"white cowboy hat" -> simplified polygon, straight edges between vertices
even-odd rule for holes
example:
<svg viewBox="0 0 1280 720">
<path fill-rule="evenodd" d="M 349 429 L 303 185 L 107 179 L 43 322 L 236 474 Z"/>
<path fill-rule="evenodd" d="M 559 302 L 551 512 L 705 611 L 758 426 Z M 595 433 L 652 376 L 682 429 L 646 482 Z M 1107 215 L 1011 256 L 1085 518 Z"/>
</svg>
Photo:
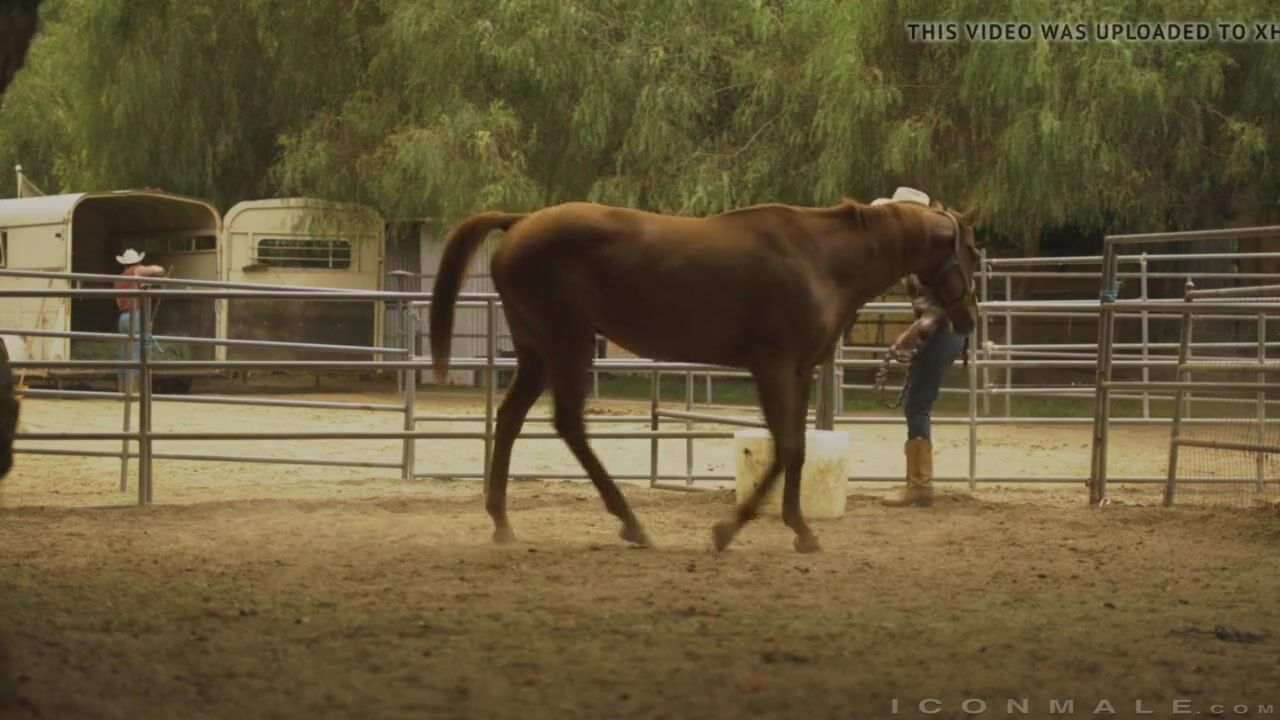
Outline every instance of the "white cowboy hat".
<svg viewBox="0 0 1280 720">
<path fill-rule="evenodd" d="M 126 250 L 123 255 L 116 256 L 117 261 L 123 265 L 132 265 L 141 262 L 145 257 L 145 252 L 141 253 L 131 248 Z"/>
<path fill-rule="evenodd" d="M 872 207 L 892 202 L 909 202 L 919 204 L 928 207 L 930 203 L 930 198 L 926 193 L 909 187 L 898 187 L 891 198 L 878 198 L 871 203 Z"/>
</svg>

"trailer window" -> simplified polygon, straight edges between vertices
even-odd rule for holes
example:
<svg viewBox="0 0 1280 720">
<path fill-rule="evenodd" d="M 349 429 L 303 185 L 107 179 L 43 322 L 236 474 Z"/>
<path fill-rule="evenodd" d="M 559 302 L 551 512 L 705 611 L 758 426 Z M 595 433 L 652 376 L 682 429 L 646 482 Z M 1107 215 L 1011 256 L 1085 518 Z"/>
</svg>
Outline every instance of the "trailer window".
<svg viewBox="0 0 1280 720">
<path fill-rule="evenodd" d="M 254 263 L 268 266 L 279 267 L 322 269 L 347 269 L 351 266 L 352 253 L 351 244 L 348 240 L 334 239 L 292 238 L 262 238 L 256 243 Z"/>
<path fill-rule="evenodd" d="M 165 255 L 213 251 L 216 246 L 214 235 L 201 235 L 199 236 L 156 236 L 143 238 L 138 240 L 125 242 L 123 247 L 131 247 L 151 255 Z"/>
</svg>

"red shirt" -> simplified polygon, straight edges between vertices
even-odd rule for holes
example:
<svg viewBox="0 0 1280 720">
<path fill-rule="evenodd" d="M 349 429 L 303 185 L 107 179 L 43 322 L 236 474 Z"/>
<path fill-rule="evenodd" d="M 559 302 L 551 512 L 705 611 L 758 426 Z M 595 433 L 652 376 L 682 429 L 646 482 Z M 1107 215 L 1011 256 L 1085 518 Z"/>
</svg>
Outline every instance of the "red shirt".
<svg viewBox="0 0 1280 720">
<path fill-rule="evenodd" d="M 129 312 L 133 298 L 121 297 L 116 297 L 116 302 L 119 312 Z M 122 276 L 135 276 L 140 274 L 141 265 L 134 265 L 124 268 L 120 274 Z M 136 289 L 139 284 L 132 282 L 117 281 L 113 283 L 113 288 L 118 289 Z"/>
</svg>

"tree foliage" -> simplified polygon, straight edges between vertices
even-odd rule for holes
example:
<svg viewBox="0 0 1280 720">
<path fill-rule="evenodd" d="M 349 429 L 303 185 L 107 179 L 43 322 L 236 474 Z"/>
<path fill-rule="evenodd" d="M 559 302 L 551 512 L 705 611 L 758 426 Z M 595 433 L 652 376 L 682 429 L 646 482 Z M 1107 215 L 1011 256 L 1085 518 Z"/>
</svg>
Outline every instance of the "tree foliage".
<svg viewBox="0 0 1280 720">
<path fill-rule="evenodd" d="M 1276 200 L 1280 169 L 1280 123 L 1275 121 L 1280 45 L 1247 43 L 921 43 L 908 40 L 907 21 L 999 19 L 1041 21 L 1273 20 L 1265 0 L 1077 0 L 943 0 L 804 0 L 493 0 L 471 3 L 436 0 L 48 0 L 48 23 L 0 109 L 0 158 L 23 162 L 45 184 L 66 190 L 151 185 L 212 198 L 224 206 L 245 197 L 299 193 L 372 205 L 389 218 L 436 217 L 446 222 L 483 208 L 530 209 L 572 198 L 699 215 L 766 200 L 818 205 L 888 194 L 898 183 L 918 186 L 956 207 L 979 207 L 991 234 L 1034 252 L 1041 230 L 1071 226 L 1083 233 L 1201 226 Z"/>
</svg>

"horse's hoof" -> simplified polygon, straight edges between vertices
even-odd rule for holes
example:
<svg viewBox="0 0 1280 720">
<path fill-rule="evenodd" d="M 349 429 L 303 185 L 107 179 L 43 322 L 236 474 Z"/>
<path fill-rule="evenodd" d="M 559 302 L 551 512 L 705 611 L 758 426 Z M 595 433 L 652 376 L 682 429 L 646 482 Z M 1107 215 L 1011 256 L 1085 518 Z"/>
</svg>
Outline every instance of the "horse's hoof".
<svg viewBox="0 0 1280 720">
<path fill-rule="evenodd" d="M 639 547 L 648 548 L 653 546 L 652 541 L 642 527 L 637 524 L 633 526 L 626 526 L 621 530 L 619 534 L 622 539 Z"/>
<path fill-rule="evenodd" d="M 732 521 L 724 521 L 713 526 L 712 531 L 713 541 L 717 551 L 724 551 L 731 543 L 739 529 L 736 523 Z"/>
<path fill-rule="evenodd" d="M 800 553 L 809 553 L 820 552 L 821 548 L 816 536 L 810 535 L 797 536 L 794 541 L 795 550 Z"/>
<path fill-rule="evenodd" d="M 508 526 L 503 526 L 495 529 L 493 536 L 493 541 L 497 544 L 508 544 L 513 542 L 517 539 L 512 528 Z"/>
</svg>

